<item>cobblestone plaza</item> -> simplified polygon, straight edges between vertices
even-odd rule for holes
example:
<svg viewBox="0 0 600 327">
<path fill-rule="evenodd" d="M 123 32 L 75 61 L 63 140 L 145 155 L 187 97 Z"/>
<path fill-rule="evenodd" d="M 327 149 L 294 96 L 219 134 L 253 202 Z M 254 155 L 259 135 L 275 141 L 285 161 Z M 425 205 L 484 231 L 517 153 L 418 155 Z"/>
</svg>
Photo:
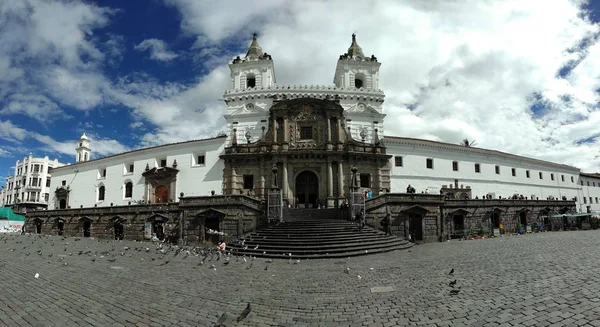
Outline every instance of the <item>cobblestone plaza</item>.
<svg viewBox="0 0 600 327">
<path fill-rule="evenodd" d="M 596 231 L 573 232 L 552 232 L 502 238 L 417 245 L 408 250 L 343 259 L 317 260 L 246 260 L 233 258 L 225 265 L 225 258 L 200 263 L 200 257 L 173 252 L 160 253 L 152 243 L 65 238 L 57 236 L 19 235 L 0 235 L 0 270 L 4 280 L 0 294 L 0 326 L 214 326 L 225 312 L 224 326 L 571 326 L 600 326 L 600 287 L 598 273 L 600 269 L 600 234 Z M 251 303 L 251 313 L 238 323 L 235 319 Z M 455 280 L 459 295 L 450 295 L 449 283 Z M 453 267 L 454 276 L 447 275 Z"/>
</svg>

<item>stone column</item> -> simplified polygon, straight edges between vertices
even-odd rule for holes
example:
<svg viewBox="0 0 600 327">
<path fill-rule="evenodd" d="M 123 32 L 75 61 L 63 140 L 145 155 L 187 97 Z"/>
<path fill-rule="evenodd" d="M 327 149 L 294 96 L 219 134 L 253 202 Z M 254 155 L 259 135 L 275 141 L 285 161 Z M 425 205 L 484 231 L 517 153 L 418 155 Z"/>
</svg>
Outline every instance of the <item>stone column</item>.
<svg viewBox="0 0 600 327">
<path fill-rule="evenodd" d="M 289 122 L 287 117 L 285 117 L 284 120 L 284 127 L 283 125 L 284 131 L 284 142 L 289 142 L 289 125 L 288 127 Z"/>
<path fill-rule="evenodd" d="M 338 187 L 339 197 L 342 198 L 344 197 L 344 180 L 343 165 L 342 161 L 339 161 L 338 164 Z"/>
<path fill-rule="evenodd" d="M 328 118 L 327 121 L 327 142 L 330 143 L 332 142 L 331 129 L 331 118 Z"/>
<path fill-rule="evenodd" d="M 274 116 L 272 119 L 273 133 L 273 143 L 276 144 L 277 142 L 277 120 Z"/>
<path fill-rule="evenodd" d="M 232 167 L 231 169 L 230 178 L 230 193 L 228 194 L 235 194 L 235 184 L 236 186 L 235 179 L 236 181 L 235 176 L 236 173 L 235 168 Z"/>
<path fill-rule="evenodd" d="M 288 172 L 287 162 L 288 161 L 284 161 L 282 167 L 283 165 L 282 178 L 282 186 L 283 198 L 284 204 L 288 202 L 289 194 Z"/>
<path fill-rule="evenodd" d="M 344 131 L 342 127 L 342 117 L 341 117 L 337 119 L 338 131 L 338 141 L 340 142 L 344 142 L 344 140 L 343 135 Z"/>
<path fill-rule="evenodd" d="M 327 188 L 327 195 L 328 193 L 327 202 L 327 208 L 331 208 L 335 207 L 335 200 L 333 196 L 333 169 L 332 167 L 333 163 L 328 161 L 327 166 L 327 183 L 328 181 Z"/>
</svg>

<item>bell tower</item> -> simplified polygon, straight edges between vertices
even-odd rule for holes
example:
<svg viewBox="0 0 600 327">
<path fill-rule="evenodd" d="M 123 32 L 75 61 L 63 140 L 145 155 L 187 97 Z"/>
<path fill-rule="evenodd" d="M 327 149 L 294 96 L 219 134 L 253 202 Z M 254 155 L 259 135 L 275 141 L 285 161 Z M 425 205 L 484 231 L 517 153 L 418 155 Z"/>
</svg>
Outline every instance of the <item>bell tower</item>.
<svg viewBox="0 0 600 327">
<path fill-rule="evenodd" d="M 334 84 L 340 88 L 352 88 L 368 90 L 379 90 L 379 70 L 380 64 L 375 56 L 367 57 L 363 54 L 362 48 L 358 44 L 356 40 L 356 34 L 352 34 L 352 42 L 347 52 L 339 57 L 334 78 Z"/>
<path fill-rule="evenodd" d="M 257 41 L 257 34 L 254 32 L 252 42 L 248 49 L 246 56 L 242 59 L 238 55 L 229 66 L 231 71 L 232 90 L 243 90 L 264 88 L 275 84 L 275 74 L 273 61 L 270 55 L 262 50 Z"/>
<path fill-rule="evenodd" d="M 78 142 L 76 150 L 76 163 L 81 162 L 89 161 L 91 156 L 91 152 L 90 141 L 84 132 L 78 141 Z"/>
</svg>

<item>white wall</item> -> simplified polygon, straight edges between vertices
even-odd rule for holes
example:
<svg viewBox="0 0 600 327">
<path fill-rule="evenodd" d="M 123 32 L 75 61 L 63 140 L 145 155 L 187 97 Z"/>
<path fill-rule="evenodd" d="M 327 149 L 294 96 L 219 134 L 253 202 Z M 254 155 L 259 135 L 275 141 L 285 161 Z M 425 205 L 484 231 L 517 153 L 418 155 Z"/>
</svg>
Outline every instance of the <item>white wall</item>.
<svg viewBox="0 0 600 327">
<path fill-rule="evenodd" d="M 595 176 L 591 176 L 587 174 L 582 174 L 580 178 L 579 184 L 581 188 L 578 198 L 578 209 L 583 212 L 587 212 L 587 206 L 590 206 L 591 212 L 600 212 L 600 175 Z"/>
<path fill-rule="evenodd" d="M 71 208 L 100 206 L 121 205 L 126 205 L 130 201 L 143 200 L 145 191 L 145 179 L 142 175 L 145 171 L 147 163 L 151 169 L 161 163 L 156 161 L 166 157 L 168 167 L 172 166 L 174 160 L 177 160 L 178 168 L 176 195 L 183 191 L 186 196 L 207 195 L 213 190 L 218 194 L 222 194 L 222 173 L 224 166 L 219 156 L 223 151 L 225 143 L 225 137 L 207 140 L 195 141 L 149 148 L 59 168 L 52 171 L 50 200 L 49 209 L 58 208 L 55 195 L 55 190 L 62 185 L 62 180 L 70 187 L 69 204 Z M 128 180 L 134 183 L 132 198 L 125 198 L 125 184 Z M 97 201 L 99 185 L 105 185 L 105 201 Z M 201 166 L 194 165 L 196 156 L 205 154 L 205 165 Z M 126 173 L 126 166 L 132 163 L 135 165 L 133 174 Z M 99 171 L 106 168 L 106 178 L 99 178 Z"/>
<path fill-rule="evenodd" d="M 390 164 L 391 168 L 392 192 L 405 192 L 409 183 L 420 193 L 426 189 L 431 193 L 438 193 L 442 185 L 454 185 L 454 180 L 458 180 L 459 185 L 470 186 L 472 190 L 472 196 L 481 198 L 488 193 L 495 193 L 496 198 L 500 196 L 504 198 L 517 194 L 521 194 L 529 198 L 534 195 L 540 199 L 546 199 L 549 195 L 558 198 L 565 196 L 570 200 L 578 195 L 579 187 L 577 183 L 579 176 L 579 169 L 551 163 L 533 162 L 529 159 L 510 157 L 479 149 L 467 148 L 460 146 L 445 148 L 441 143 L 418 140 L 414 142 L 405 139 L 401 145 L 391 138 L 386 138 L 385 143 L 388 153 L 394 156 L 402 156 L 403 167 L 395 167 L 395 158 L 392 158 Z M 433 169 L 427 169 L 426 164 L 426 158 L 433 158 Z M 458 171 L 453 171 L 453 161 L 458 161 Z M 480 173 L 475 172 L 475 163 L 480 164 Z M 496 174 L 495 165 L 500 166 L 500 174 Z M 516 168 L 516 176 L 512 176 L 512 168 Z M 530 178 L 525 177 L 528 169 L 530 173 Z M 539 179 L 539 172 L 543 173 L 543 179 Z M 550 178 L 554 173 L 554 181 Z"/>
</svg>

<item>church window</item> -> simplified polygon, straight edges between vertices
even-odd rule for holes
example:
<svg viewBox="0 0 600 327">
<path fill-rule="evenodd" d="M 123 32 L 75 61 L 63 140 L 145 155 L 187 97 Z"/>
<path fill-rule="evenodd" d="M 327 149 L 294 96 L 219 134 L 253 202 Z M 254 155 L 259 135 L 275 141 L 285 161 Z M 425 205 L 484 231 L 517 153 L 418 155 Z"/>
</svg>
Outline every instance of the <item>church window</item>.
<svg viewBox="0 0 600 327">
<path fill-rule="evenodd" d="M 255 75 L 251 74 L 250 74 L 246 76 L 246 84 L 247 88 L 252 88 L 256 87 L 256 79 Z"/>
<path fill-rule="evenodd" d="M 513 177 L 516 177 L 516 168 L 511 168 L 511 173 Z"/>
<path fill-rule="evenodd" d="M 160 162 L 160 167 L 166 167 L 167 165 L 167 159 L 161 159 Z"/>
<path fill-rule="evenodd" d="M 564 175 L 561 175 L 561 181 L 564 182 L 565 180 Z"/>
<path fill-rule="evenodd" d="M 584 183 L 582 179 L 580 182 L 583 187 Z"/>
<path fill-rule="evenodd" d="M 370 174 L 362 173 L 360 175 L 360 187 L 365 188 L 370 188 L 371 186 L 371 176 Z"/>
<path fill-rule="evenodd" d="M 133 184 L 132 182 L 127 182 L 125 185 L 125 198 L 132 198 Z"/>
<path fill-rule="evenodd" d="M 581 198 L 583 198 L 583 203 L 586 204 L 587 204 L 587 200 L 585 196 Z"/>
<path fill-rule="evenodd" d="M 550 175 L 552 182 L 554 179 L 554 175 L 552 172 Z"/>
<path fill-rule="evenodd" d="M 541 172 L 539 172 L 539 178 L 540 180 L 543 179 L 543 173 Z"/>
<path fill-rule="evenodd" d="M 431 158 L 427 158 L 426 161 L 426 168 L 429 169 L 433 169 L 434 167 L 433 163 L 433 159 Z"/>
<path fill-rule="evenodd" d="M 574 178 L 575 177 L 571 176 L 571 182 L 574 183 Z"/>
<path fill-rule="evenodd" d="M 403 157 L 401 156 L 395 156 L 395 166 L 398 167 L 402 167 L 403 165 Z"/>
<path fill-rule="evenodd" d="M 530 171 L 528 170 L 526 170 L 526 177 L 529 178 L 530 178 Z"/>
<path fill-rule="evenodd" d="M 354 82 L 355 82 L 355 87 L 358 88 L 362 88 L 363 86 L 363 82 L 360 78 L 356 78 Z"/>
<path fill-rule="evenodd" d="M 479 163 L 475 163 L 474 165 L 475 173 L 479 173 L 481 172 L 480 165 Z"/>
<path fill-rule="evenodd" d="M 98 192 L 98 201 L 104 201 L 105 199 L 105 186 L 103 185 L 99 187 Z"/>
<path fill-rule="evenodd" d="M 47 202 L 49 199 L 49 193 L 45 193 L 44 196 L 44 200 Z"/>
<path fill-rule="evenodd" d="M 253 189 L 254 187 L 254 176 L 252 175 L 243 175 L 244 190 L 245 189 Z"/>
<path fill-rule="evenodd" d="M 62 186 L 66 186 L 66 180 L 62 180 L 61 184 Z"/>
<path fill-rule="evenodd" d="M 312 130 L 312 126 L 302 126 L 300 129 L 300 139 L 303 140 L 313 139 Z"/>
<path fill-rule="evenodd" d="M 84 161 L 88 161 L 88 155 L 86 152 L 84 155 Z"/>
<path fill-rule="evenodd" d="M 106 178 L 106 168 L 103 168 L 99 169 L 98 173 L 99 173 L 98 177 L 99 179 Z"/>
<path fill-rule="evenodd" d="M 500 166 L 496 165 L 495 168 L 495 172 L 496 174 L 500 174 Z"/>
<path fill-rule="evenodd" d="M 453 161 L 452 163 L 452 167 L 453 171 L 457 171 L 459 170 L 458 165 L 458 161 Z"/>
<path fill-rule="evenodd" d="M 587 186 L 589 187 L 590 186 L 590 182 L 588 180 L 587 182 Z"/>
</svg>

